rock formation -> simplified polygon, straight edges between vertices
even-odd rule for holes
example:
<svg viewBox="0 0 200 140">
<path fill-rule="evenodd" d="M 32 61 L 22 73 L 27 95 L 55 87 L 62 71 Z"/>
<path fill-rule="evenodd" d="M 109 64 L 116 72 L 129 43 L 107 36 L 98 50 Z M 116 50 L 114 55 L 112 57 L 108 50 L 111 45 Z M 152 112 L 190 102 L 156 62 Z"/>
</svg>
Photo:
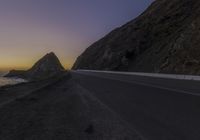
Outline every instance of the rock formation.
<svg viewBox="0 0 200 140">
<path fill-rule="evenodd" d="M 26 71 L 22 71 L 14 70 L 10 71 L 6 76 L 7 77 L 15 77 L 22 78 L 30 80 L 33 80 L 46 78 L 62 72 L 64 71 L 64 67 L 61 64 L 59 60 L 56 55 L 52 52 L 50 53 L 49 53 L 43 57 L 37 62 L 36 62 L 32 68 Z"/>
</svg>

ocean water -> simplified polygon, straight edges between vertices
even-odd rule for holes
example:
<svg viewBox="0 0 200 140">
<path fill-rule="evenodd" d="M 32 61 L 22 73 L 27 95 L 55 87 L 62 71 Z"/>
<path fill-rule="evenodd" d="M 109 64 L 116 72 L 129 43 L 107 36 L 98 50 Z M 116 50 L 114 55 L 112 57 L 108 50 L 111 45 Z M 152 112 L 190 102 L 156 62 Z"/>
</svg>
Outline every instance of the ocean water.
<svg viewBox="0 0 200 140">
<path fill-rule="evenodd" d="M 0 77 L 4 76 L 7 72 L 0 71 Z"/>
<path fill-rule="evenodd" d="M 0 87 L 3 86 L 8 85 L 12 85 L 20 83 L 26 82 L 26 80 L 18 78 L 6 78 L 2 76 L 6 74 L 4 72 L 0 72 Z"/>
</svg>

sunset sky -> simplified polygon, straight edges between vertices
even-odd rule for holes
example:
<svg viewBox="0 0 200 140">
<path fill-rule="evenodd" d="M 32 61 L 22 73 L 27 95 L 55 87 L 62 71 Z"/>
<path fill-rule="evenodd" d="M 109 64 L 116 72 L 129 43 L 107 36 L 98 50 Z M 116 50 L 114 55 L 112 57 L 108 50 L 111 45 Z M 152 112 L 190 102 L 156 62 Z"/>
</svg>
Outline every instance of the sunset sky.
<svg viewBox="0 0 200 140">
<path fill-rule="evenodd" d="M 0 0 L 0 70 L 19 69 L 26 69 L 32 66 L 34 62 L 47 53 L 52 51 L 56 53 L 65 67 L 70 68 L 78 55 L 92 43 L 96 41 L 115 28 L 131 20 L 145 10 L 146 8 L 153 0 Z"/>
</svg>

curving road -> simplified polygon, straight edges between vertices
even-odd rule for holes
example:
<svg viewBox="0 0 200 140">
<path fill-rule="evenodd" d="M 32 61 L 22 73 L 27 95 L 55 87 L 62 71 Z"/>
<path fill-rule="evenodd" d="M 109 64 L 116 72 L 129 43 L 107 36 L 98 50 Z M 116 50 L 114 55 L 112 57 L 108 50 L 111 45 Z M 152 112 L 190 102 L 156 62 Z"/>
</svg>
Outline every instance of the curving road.
<svg viewBox="0 0 200 140">
<path fill-rule="evenodd" d="M 108 73 L 89 71 L 70 71 L 70 72 L 56 78 L 49 79 L 42 81 L 22 84 L 0 88 L 0 140 L 89 140 L 200 140 L 200 82 L 196 81 L 157 78 L 153 77 L 140 76 L 124 74 Z"/>
<path fill-rule="evenodd" d="M 168 79 L 140 76 L 106 73 L 87 71 L 71 71 L 72 78 L 75 79 L 76 83 L 89 91 L 103 103 L 117 114 L 131 126 L 139 132 L 145 139 L 150 140 L 199 140 L 200 138 L 200 82 L 196 81 L 182 80 Z"/>
</svg>

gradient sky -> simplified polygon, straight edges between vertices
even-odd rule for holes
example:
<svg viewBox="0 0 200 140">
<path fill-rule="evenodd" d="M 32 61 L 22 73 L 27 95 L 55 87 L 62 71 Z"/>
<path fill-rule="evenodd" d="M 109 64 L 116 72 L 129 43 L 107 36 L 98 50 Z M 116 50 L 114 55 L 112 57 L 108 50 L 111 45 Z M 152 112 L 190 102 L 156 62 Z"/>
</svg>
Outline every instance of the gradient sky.
<svg viewBox="0 0 200 140">
<path fill-rule="evenodd" d="M 34 62 L 48 52 L 54 51 L 61 60 L 61 61 L 66 68 L 70 68 L 77 56 L 81 54 L 90 44 L 96 41 L 115 28 L 122 25 L 137 16 L 147 8 L 153 0 L 0 0 L 0 70 L 19 69 L 26 69 L 32 66 Z"/>
</svg>

